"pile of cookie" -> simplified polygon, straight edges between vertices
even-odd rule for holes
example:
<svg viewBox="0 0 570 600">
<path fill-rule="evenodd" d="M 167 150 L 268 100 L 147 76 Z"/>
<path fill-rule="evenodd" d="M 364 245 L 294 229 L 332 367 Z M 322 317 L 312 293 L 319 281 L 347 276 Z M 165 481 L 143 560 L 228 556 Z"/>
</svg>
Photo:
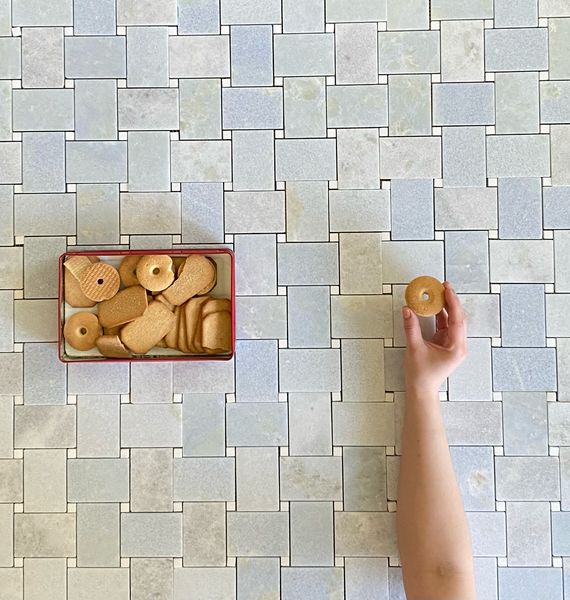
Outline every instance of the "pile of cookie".
<svg viewBox="0 0 570 600">
<path fill-rule="evenodd" d="M 141 256 L 129 255 L 124 257 L 118 269 L 94 256 L 75 255 L 67 257 L 64 263 L 64 290 L 65 302 L 74 308 L 96 308 L 97 313 L 89 311 L 76 312 L 65 321 L 63 332 L 66 342 L 77 351 L 88 351 L 96 347 L 104 357 L 127 358 L 133 355 L 147 354 L 154 348 L 168 348 L 194 354 L 225 354 L 232 350 L 231 317 L 231 301 L 224 298 L 214 298 L 207 295 L 217 284 L 216 262 L 203 255 L 193 254 L 188 256 L 149 255 Z"/>
</svg>

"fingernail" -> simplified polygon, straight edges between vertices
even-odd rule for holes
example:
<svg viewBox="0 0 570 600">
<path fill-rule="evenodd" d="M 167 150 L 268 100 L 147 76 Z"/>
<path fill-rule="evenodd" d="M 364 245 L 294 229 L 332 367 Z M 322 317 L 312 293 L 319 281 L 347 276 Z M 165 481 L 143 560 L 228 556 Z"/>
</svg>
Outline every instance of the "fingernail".
<svg viewBox="0 0 570 600">
<path fill-rule="evenodd" d="M 411 312 L 409 308 L 407 307 L 403 307 L 403 316 L 405 319 L 409 319 L 411 316 Z"/>
</svg>

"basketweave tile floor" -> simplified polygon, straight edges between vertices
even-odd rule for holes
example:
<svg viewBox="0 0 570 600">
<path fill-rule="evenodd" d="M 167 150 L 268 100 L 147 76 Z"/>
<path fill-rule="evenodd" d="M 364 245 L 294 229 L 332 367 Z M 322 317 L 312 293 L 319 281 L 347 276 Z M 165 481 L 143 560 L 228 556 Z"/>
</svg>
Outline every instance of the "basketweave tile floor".
<svg viewBox="0 0 570 600">
<path fill-rule="evenodd" d="M 468 318 L 470 356 L 441 389 L 443 415 L 472 533 L 479 600 L 568 600 L 570 596 L 570 102 L 570 2 L 561 0 L 390 0 L 0 0 L 0 553 L 0 600 L 403 600 L 395 532 L 396 490 L 403 402 L 401 309 L 405 284 L 418 273 L 449 279 L 460 293 Z M 207 364 L 59 364 L 56 358 L 57 256 L 66 249 L 186 247 L 193 244 L 227 245 L 236 251 L 238 344 L 235 362 Z"/>
</svg>

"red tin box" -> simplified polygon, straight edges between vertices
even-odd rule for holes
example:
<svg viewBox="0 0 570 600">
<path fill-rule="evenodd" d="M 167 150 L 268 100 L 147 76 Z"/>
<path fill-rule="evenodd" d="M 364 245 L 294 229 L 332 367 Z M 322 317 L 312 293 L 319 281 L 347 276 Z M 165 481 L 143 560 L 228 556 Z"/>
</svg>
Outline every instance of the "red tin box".
<svg viewBox="0 0 570 600">
<path fill-rule="evenodd" d="M 175 361 L 229 360 L 234 356 L 236 331 L 235 326 L 235 264 L 234 253 L 228 248 L 202 248 L 198 249 L 159 249 L 131 250 L 97 250 L 78 252 L 69 252 L 62 254 L 59 259 L 58 314 L 58 357 L 63 362 L 91 362 L 110 361 L 114 362 Z M 76 256 L 96 256 L 116 267 L 124 256 L 135 255 L 150 255 L 187 256 L 193 254 L 205 255 L 211 258 L 216 262 L 218 279 L 216 285 L 209 295 L 220 297 L 231 298 L 231 337 L 232 343 L 231 352 L 223 355 L 202 355 L 184 354 L 176 350 L 165 348 L 155 348 L 147 355 L 139 355 L 127 358 L 110 358 L 102 356 L 97 349 L 83 352 L 71 348 L 66 342 L 63 336 L 63 326 L 67 315 L 83 310 L 95 313 L 95 308 L 91 309 L 87 308 L 77 309 L 71 307 L 65 303 L 63 270 L 63 264 L 67 257 Z"/>
</svg>

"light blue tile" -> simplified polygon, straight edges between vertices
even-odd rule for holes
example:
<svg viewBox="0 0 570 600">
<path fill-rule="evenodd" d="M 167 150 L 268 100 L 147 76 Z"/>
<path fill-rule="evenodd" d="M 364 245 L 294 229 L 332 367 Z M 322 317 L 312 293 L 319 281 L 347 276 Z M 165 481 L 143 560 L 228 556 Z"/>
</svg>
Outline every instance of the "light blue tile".
<svg viewBox="0 0 570 600">
<path fill-rule="evenodd" d="M 548 229 L 570 229 L 570 187 L 556 186 L 544 187 L 543 193 L 544 227 Z"/>
<path fill-rule="evenodd" d="M 220 31 L 220 8 L 218 0 L 178 0 L 178 33 L 183 35 L 188 34 L 218 34 Z"/>
<path fill-rule="evenodd" d="M 499 596 L 502 600 L 563 600 L 562 577 L 562 568 L 498 568 Z"/>
<path fill-rule="evenodd" d="M 22 87 L 27 88 L 61 88 L 64 84 L 64 36 L 62 27 L 25 27 L 22 31 Z"/>
<path fill-rule="evenodd" d="M 224 200 L 223 183 L 190 183 L 182 185 L 182 243 L 224 243 L 224 211 L 223 204 Z"/>
<path fill-rule="evenodd" d="M 128 27 L 127 32 L 127 86 L 132 87 L 169 87 L 168 50 L 168 27 Z"/>
<path fill-rule="evenodd" d="M 487 137 L 487 173 L 489 177 L 549 177 L 551 172 L 549 136 L 545 135 L 498 135 Z"/>
<path fill-rule="evenodd" d="M 74 23 L 73 21 L 74 33 L 80 35 L 116 35 L 116 0 L 74 0 L 73 11 Z"/>
<path fill-rule="evenodd" d="M 539 284 L 502 284 L 500 296 L 501 314 L 501 335 L 503 347 L 542 347 L 546 346 L 545 315 L 545 305 L 544 286 Z"/>
<path fill-rule="evenodd" d="M 334 566 L 333 539 L 334 535 L 333 518 L 333 502 L 292 502 L 289 509 L 290 519 L 291 551 L 290 562 L 292 566 L 314 567 L 319 566 Z"/>
<path fill-rule="evenodd" d="M 15 194 L 14 199 L 14 235 L 19 236 L 68 235 L 75 235 L 76 230 L 75 215 L 75 194 Z"/>
<path fill-rule="evenodd" d="M 465 359 L 449 377 L 449 401 L 466 400 L 477 401 L 482 400 L 493 401 L 492 390 L 491 351 L 490 340 L 483 338 L 469 339 L 469 353 Z"/>
<path fill-rule="evenodd" d="M 287 243 L 278 245 L 278 277 L 279 285 L 338 285 L 339 280 L 338 261 L 338 245 L 334 243 Z"/>
<path fill-rule="evenodd" d="M 73 23 L 73 0 L 55 0 L 47 5 L 39 0 L 17 0 L 13 2 L 12 13 L 12 23 L 14 27 L 19 26 L 71 26 Z"/>
<path fill-rule="evenodd" d="M 126 78 L 126 38 L 122 36 L 88 36 L 65 37 L 65 74 L 67 78 L 81 79 L 86 78 L 92 79 L 105 78 Z"/>
<path fill-rule="evenodd" d="M 469 447 L 453 446 L 450 450 L 453 465 L 462 498 L 465 511 L 495 511 L 495 504 L 494 460 L 492 447 Z"/>
<path fill-rule="evenodd" d="M 255 235 L 238 235 L 234 238 L 236 259 L 236 294 L 241 295 L 275 295 L 277 290 L 276 239 L 275 234 L 259 234 Z"/>
<path fill-rule="evenodd" d="M 325 28 L 324 22 L 325 14 L 325 0 L 310 0 L 300 3 L 296 0 L 283 0 L 282 4 L 283 20 L 283 33 L 300 33 L 323 32 Z"/>
<path fill-rule="evenodd" d="M 489 266 L 488 235 L 487 231 L 463 231 L 459 232 L 447 231 L 445 237 L 446 279 L 453 282 L 454 288 L 458 292 L 466 293 L 489 292 Z"/>
<path fill-rule="evenodd" d="M 287 298 L 283 296 L 244 296 L 236 298 L 236 339 L 287 339 Z"/>
<path fill-rule="evenodd" d="M 170 133 L 166 131 L 131 131 L 128 135 L 128 188 L 130 192 L 145 191 L 170 191 Z"/>
<path fill-rule="evenodd" d="M 510 502 L 506 504 L 507 522 L 507 555 L 508 565 L 512 567 L 519 567 L 534 566 L 551 567 L 552 561 L 553 547 L 551 537 L 551 515 L 549 502 Z"/>
<path fill-rule="evenodd" d="M 285 77 L 290 76 L 323 76 L 335 74 L 334 34 L 324 33 L 300 33 L 298 34 L 283 34 L 274 36 L 274 56 L 275 76 Z"/>
<path fill-rule="evenodd" d="M 342 0 L 326 0 L 326 5 L 327 21 L 333 22 L 354 21 L 358 22 L 373 21 L 384 21 L 386 18 L 386 1 L 382 0 L 378 1 L 374 0 L 356 0 L 355 2 L 347 3 Z"/>
<path fill-rule="evenodd" d="M 495 121 L 495 111 L 494 84 L 490 83 L 444 83 L 433 85 L 433 110 L 434 116 L 433 125 L 438 126 L 461 125 L 492 125 Z"/>
<path fill-rule="evenodd" d="M 119 186 L 115 184 L 82 184 L 77 186 L 77 244 L 119 244 Z"/>
<path fill-rule="evenodd" d="M 185 394 L 183 400 L 183 456 L 225 456 L 225 394 Z"/>
<path fill-rule="evenodd" d="M 502 396 L 504 431 L 504 449 L 505 455 L 525 455 L 546 456 L 548 452 L 547 411 L 546 396 L 545 392 L 503 392 Z"/>
<path fill-rule="evenodd" d="M 58 282 L 59 256 L 66 251 L 66 239 L 62 237 L 24 237 L 24 298 L 57 298 L 59 290 Z"/>
<path fill-rule="evenodd" d="M 287 404 L 280 402 L 272 402 L 268 403 L 260 402 L 237 402 L 226 404 L 226 445 L 231 446 L 282 446 L 288 444 L 288 431 Z"/>
<path fill-rule="evenodd" d="M 274 135 L 272 130 L 257 130 L 255 131 L 233 131 L 232 137 L 233 183 L 233 190 L 275 190 L 275 184 Z M 259 232 L 267 231 L 263 228 L 255 230 L 256 223 L 251 221 L 247 229 Z M 233 230 L 226 225 L 226 232 L 233 232 Z M 279 230 L 284 230 L 284 224 Z M 252 211 L 256 209 L 251 207 Z"/>
<path fill-rule="evenodd" d="M 281 88 L 222 88 L 223 124 L 223 129 L 283 129 L 283 94 Z"/>
<path fill-rule="evenodd" d="M 341 84 L 374 84 L 378 82 L 378 27 L 371 23 L 343 23 L 335 25 L 335 82 Z"/>
<path fill-rule="evenodd" d="M 331 180 L 336 180 L 337 176 L 336 159 L 336 143 L 334 139 L 306 139 L 301 140 L 289 139 L 277 139 L 275 143 L 276 169 L 276 177 L 278 181 Z"/>
<path fill-rule="evenodd" d="M 75 85 L 75 140 L 117 140 L 117 85 L 115 80 L 76 80 Z"/>
<path fill-rule="evenodd" d="M 494 25 L 496 28 L 519 27 L 536 27 L 538 24 L 538 0 L 521 0 L 515 4 L 507 0 L 495 0 L 494 13 Z"/>
<path fill-rule="evenodd" d="M 246 0 L 221 0 L 221 20 L 222 24 L 252 24 L 261 23 L 276 24 L 281 22 L 281 3 L 277 0 L 268 0 L 261 5 L 257 3 Z"/>
<path fill-rule="evenodd" d="M 269 402 L 278 400 L 277 361 L 278 350 L 276 340 L 239 340 L 236 345 L 236 400 L 246 402 Z"/>
<path fill-rule="evenodd" d="M 65 175 L 65 134 L 60 132 L 49 133 L 45 132 L 39 133 L 26 132 L 22 136 L 22 145 L 23 181 L 22 190 L 26 193 L 42 192 L 47 193 L 66 192 Z"/>
<path fill-rule="evenodd" d="M 431 5 L 432 19 L 493 19 L 493 0 L 433 0 Z"/>
<path fill-rule="evenodd" d="M 280 563 L 279 558 L 259 558 L 237 557 L 237 593 L 240 600 L 259 600 L 259 598 L 263 598 L 267 600 L 280 600 Z"/>
<path fill-rule="evenodd" d="M 13 113 L 12 98 L 13 96 L 11 80 L 2 80 L 0 83 L 0 141 L 12 141 Z"/>
<path fill-rule="evenodd" d="M 327 86 L 327 119 L 328 127 L 334 128 L 349 127 L 388 127 L 388 85 L 363 85 L 335 86 Z"/>
<path fill-rule="evenodd" d="M 433 180 L 396 180 L 391 181 L 391 193 L 392 240 L 426 240 L 434 238 L 434 229 Z"/>
<path fill-rule="evenodd" d="M 499 179 L 498 186 L 499 238 L 504 239 L 541 239 L 543 230 L 542 217 L 542 184 L 539 178 L 514 178 L 510 179 Z"/>
<path fill-rule="evenodd" d="M 330 289 L 326 287 L 311 286 L 303 287 L 292 286 L 288 288 L 287 302 L 288 326 L 288 348 L 313 348 L 330 347 L 331 324 L 330 317 Z M 311 315 L 310 321 L 306 320 L 306 315 Z"/>
<path fill-rule="evenodd" d="M 552 552 L 554 556 L 566 556 L 570 555 L 570 513 L 566 512 L 554 512 L 552 515 Z"/>
<path fill-rule="evenodd" d="M 442 144 L 443 150 L 443 171 L 444 187 L 478 187 L 485 186 L 487 182 L 487 173 L 485 147 L 486 140 L 484 127 L 444 127 L 443 132 Z"/>
<path fill-rule="evenodd" d="M 66 142 L 66 174 L 67 182 L 78 183 L 118 183 L 127 181 L 127 142 L 120 141 L 114 142 L 76 142 Z"/>
<path fill-rule="evenodd" d="M 340 351 L 336 349 L 280 349 L 279 354 L 279 374 L 280 392 L 329 392 L 340 391 Z"/>
<path fill-rule="evenodd" d="M 61 131 L 74 129 L 74 92 L 70 89 L 29 90 L 23 89 L 16 89 L 13 93 L 13 125 L 14 131 Z"/>
<path fill-rule="evenodd" d="M 541 123 L 567 123 L 570 119 L 570 81 L 542 81 L 540 86 Z"/>
<path fill-rule="evenodd" d="M 0 164 L 2 164 L 2 171 L 0 171 L 0 184 L 21 184 L 22 180 L 22 142 L 0 142 Z"/>
<path fill-rule="evenodd" d="M 556 357 L 554 348 L 493 348 L 492 353 L 494 382 L 493 380 L 494 390 L 499 391 L 556 391 Z"/>
<path fill-rule="evenodd" d="M 271 25 L 256 25 L 254 26 L 232 26 L 230 30 L 231 74 L 232 86 L 273 86 L 273 30 Z"/>
<path fill-rule="evenodd" d="M 522 28 L 520 29 L 489 29 L 485 31 L 485 65 L 486 71 L 498 72 L 503 71 L 539 71 L 548 69 L 548 34 L 546 28 Z"/>
</svg>

